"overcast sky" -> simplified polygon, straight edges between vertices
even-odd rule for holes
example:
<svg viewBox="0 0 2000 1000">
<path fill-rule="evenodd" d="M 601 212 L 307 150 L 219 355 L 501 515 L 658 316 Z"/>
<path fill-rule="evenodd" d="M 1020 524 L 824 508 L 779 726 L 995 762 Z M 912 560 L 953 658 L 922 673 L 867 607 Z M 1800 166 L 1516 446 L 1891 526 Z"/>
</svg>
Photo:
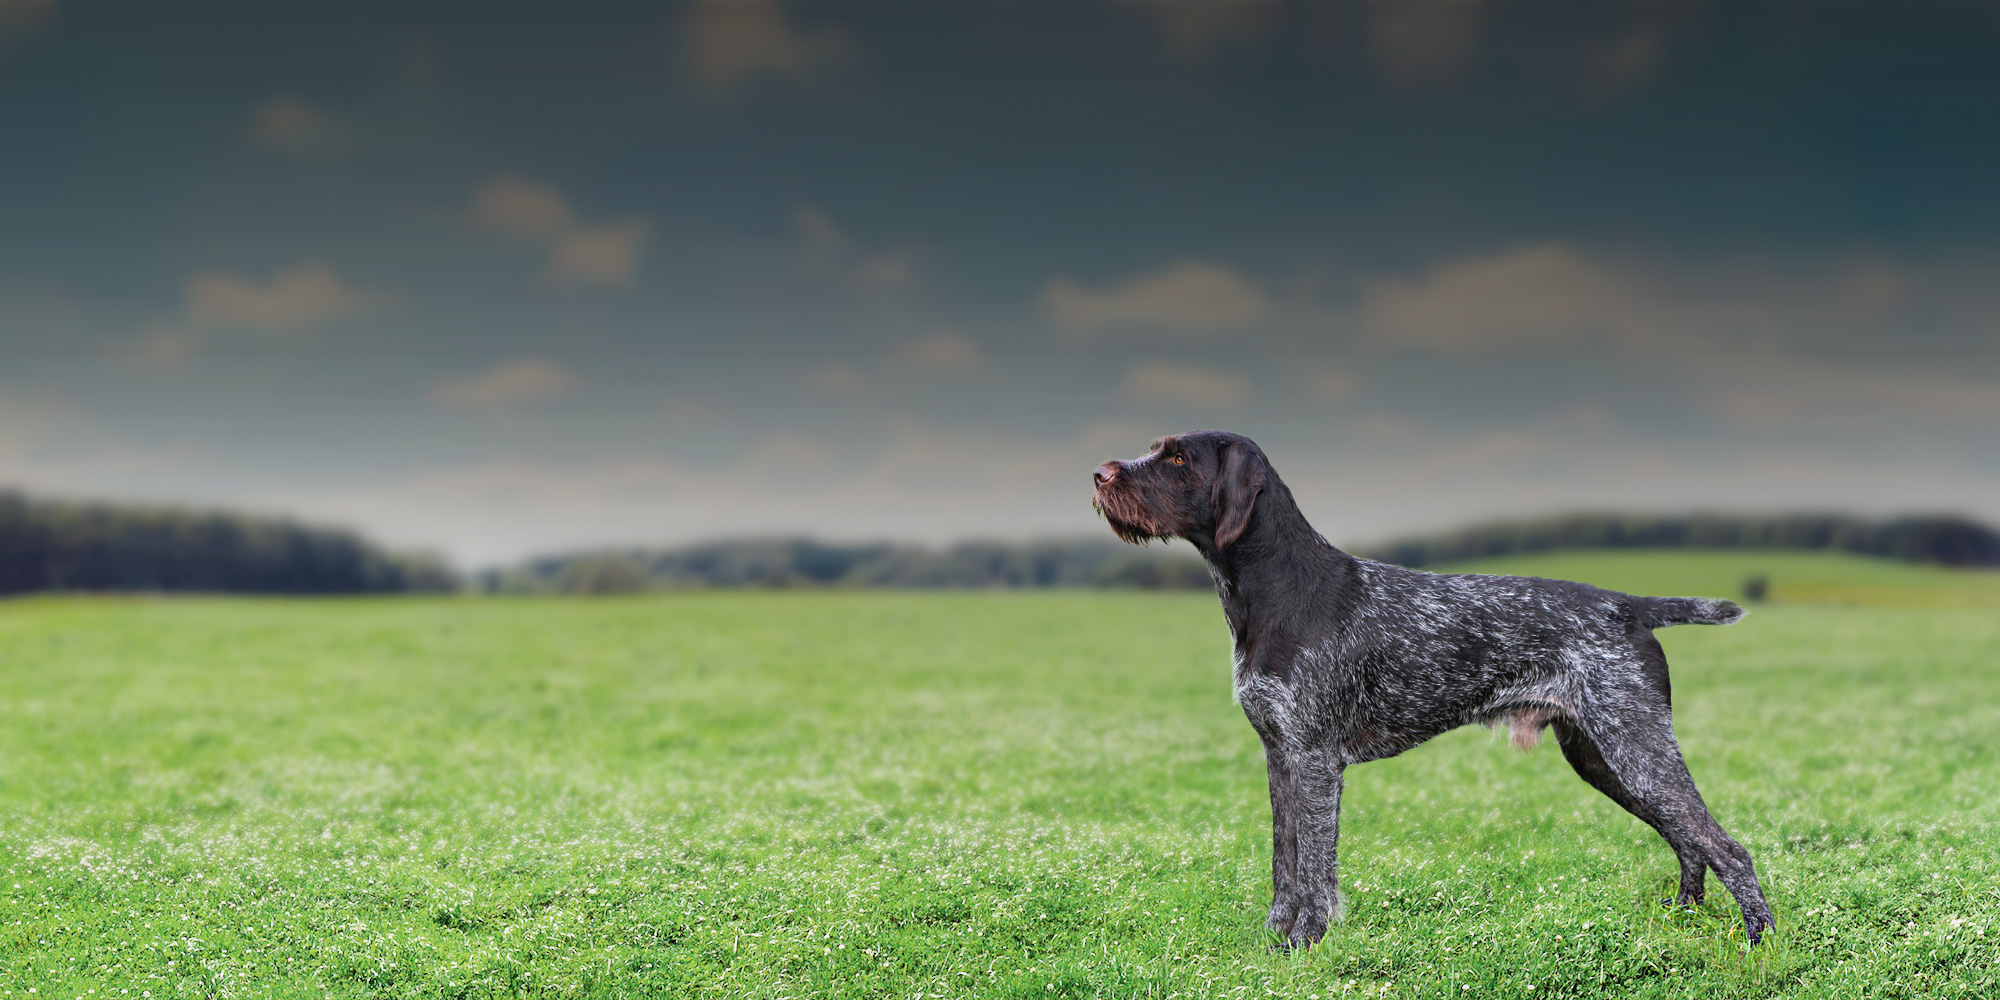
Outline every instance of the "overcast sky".
<svg viewBox="0 0 2000 1000">
<path fill-rule="evenodd" d="M 0 482 L 44 494 L 216 503 L 345 523 L 475 565 L 553 549 L 779 532 L 921 540 L 1105 533 L 1088 508 L 1089 469 L 1171 431 L 1220 426 L 1258 438 L 1324 535 L 1347 545 L 1481 517 L 1585 508 L 2000 512 L 2000 3 L 1175 0 L 657 0 L 645 3 L 244 3 L 0 0 Z"/>
</svg>

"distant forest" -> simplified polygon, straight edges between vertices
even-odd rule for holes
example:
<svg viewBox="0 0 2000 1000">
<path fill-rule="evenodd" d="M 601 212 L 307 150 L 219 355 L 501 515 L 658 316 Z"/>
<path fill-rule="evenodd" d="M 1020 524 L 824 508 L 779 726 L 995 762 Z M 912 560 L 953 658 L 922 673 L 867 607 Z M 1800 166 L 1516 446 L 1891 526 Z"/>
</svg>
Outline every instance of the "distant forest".
<svg viewBox="0 0 2000 1000">
<path fill-rule="evenodd" d="M 436 558 L 386 551 L 350 531 L 301 525 L 287 520 L 225 512 L 122 504 L 50 502 L 0 491 L 0 594 L 52 591 L 140 592 L 163 591 L 288 594 L 332 594 L 453 591 L 461 586 L 458 577 Z"/>
<path fill-rule="evenodd" d="M 1964 518 L 1937 516 L 1874 521 L 1836 515 L 1790 514 L 1771 516 L 1709 515 L 1663 517 L 1584 513 L 1552 518 L 1489 523 L 1438 534 L 1416 536 L 1361 550 L 1371 558 L 1412 567 L 1430 567 L 1494 556 L 1572 549 L 1675 548 L 1810 550 L 1837 551 L 1955 567 L 2000 567 L 2000 532 Z"/>
<path fill-rule="evenodd" d="M 462 577 L 435 557 L 389 551 L 353 532 L 237 513 L 122 504 L 51 502 L 0 491 L 0 594 L 59 591 L 327 594 L 446 592 L 607 594 L 683 588 L 1021 588 L 1076 587 L 1197 590 L 1211 586 L 1205 567 L 1185 543 L 1138 548 L 1103 539 L 964 543 L 942 548 L 884 543 L 842 544 L 783 538 L 728 540 L 672 548 L 604 550 L 549 556 Z M 1414 567 L 1436 567 L 1487 557 L 1571 549 L 1703 548 L 1840 551 L 1958 567 L 2000 567 L 2000 532 L 1963 518 L 1924 517 L 1877 521 L 1829 515 L 1647 517 L 1611 514 L 1577 514 L 1554 518 L 1493 523 L 1353 549 L 1364 556 Z"/>
<path fill-rule="evenodd" d="M 614 593 L 689 587 L 787 587 L 1022 588 L 1068 586 L 1139 588 L 1206 588 L 1212 585 L 1202 562 L 1187 545 L 1141 549 L 1109 541 L 975 542 L 940 549 L 888 544 L 831 544 L 802 539 L 748 539 L 655 550 L 600 551 L 547 557 L 479 575 L 476 585 L 489 592 Z M 1357 548 L 1359 554 L 1400 565 L 1430 567 L 1491 556 L 1573 549 L 1644 548 L 1768 549 L 1840 551 L 1960 567 L 2000 567 L 2000 533 L 1965 519 L 1942 517 L 1874 521 L 1823 515 L 1643 517 L 1608 514 L 1579 514 L 1547 519 L 1497 523 Z"/>
<path fill-rule="evenodd" d="M 1186 547 L 1137 549 L 1111 540 L 1054 540 L 1019 543 L 969 542 L 941 549 L 883 543 L 839 544 L 800 539 L 745 539 L 713 542 L 672 549 L 603 551 L 546 557 L 479 575 L 477 585 L 488 592 L 601 594 L 690 587 L 1030 588 L 1053 587 L 1195 588 L 1211 586 L 1205 565 Z"/>
</svg>

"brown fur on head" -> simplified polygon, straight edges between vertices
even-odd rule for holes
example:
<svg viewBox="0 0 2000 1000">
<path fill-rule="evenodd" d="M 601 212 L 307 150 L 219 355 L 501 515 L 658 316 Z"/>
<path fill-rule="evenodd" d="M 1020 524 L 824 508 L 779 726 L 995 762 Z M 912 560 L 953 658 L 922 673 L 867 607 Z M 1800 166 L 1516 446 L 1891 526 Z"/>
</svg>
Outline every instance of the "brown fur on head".
<svg viewBox="0 0 2000 1000">
<path fill-rule="evenodd" d="M 1248 439 L 1224 432 L 1198 431 L 1156 439 L 1147 455 L 1130 461 L 1108 460 L 1096 469 L 1093 505 L 1122 540 L 1140 545 L 1154 539 L 1181 537 L 1226 550 L 1246 532 L 1258 497 L 1264 489 L 1270 472 L 1262 455 Z"/>
<path fill-rule="evenodd" d="M 1152 521 L 1148 512 L 1125 491 L 1099 492 L 1093 501 L 1094 507 L 1121 540 L 1134 544 L 1146 544 L 1153 540 L 1171 538 L 1172 533 Z"/>
<path fill-rule="evenodd" d="M 1170 489 L 1165 489 L 1156 466 L 1162 462 L 1172 463 L 1178 457 L 1184 469 L 1187 458 L 1175 450 L 1178 441 L 1171 436 L 1156 439 L 1146 456 L 1128 461 L 1110 460 L 1099 466 L 1095 474 L 1096 485 L 1092 505 L 1106 520 L 1117 536 L 1128 543 L 1145 544 L 1156 539 L 1167 539 L 1184 534 L 1186 526 Z"/>
</svg>

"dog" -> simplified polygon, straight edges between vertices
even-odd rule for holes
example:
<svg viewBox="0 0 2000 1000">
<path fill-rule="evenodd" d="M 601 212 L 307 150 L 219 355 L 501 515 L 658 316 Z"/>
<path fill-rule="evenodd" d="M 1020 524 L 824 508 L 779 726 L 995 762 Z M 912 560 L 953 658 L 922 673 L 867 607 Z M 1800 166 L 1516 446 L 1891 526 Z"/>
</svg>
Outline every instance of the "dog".
<svg viewBox="0 0 2000 1000">
<path fill-rule="evenodd" d="M 1516 745 L 1530 746 L 1551 726 L 1568 761 L 1585 781 L 1657 831 L 1677 854 L 1681 875 L 1677 904 L 1696 905 L 1704 898 L 1706 870 L 1711 868 L 1738 901 L 1751 944 L 1775 926 L 1749 855 L 1711 816 L 1683 761 L 1671 727 L 1669 668 L 1652 629 L 1679 624 L 1730 624 L 1744 614 L 1735 603 L 1719 599 L 1635 596 L 1574 582 L 1511 576 L 1429 573 L 1356 558 L 1329 544 L 1311 527 L 1260 448 L 1243 436 L 1216 430 L 1161 437 L 1141 459 L 1105 462 L 1094 471 L 1094 506 L 1119 538 L 1131 543 L 1184 538 L 1205 558 L 1234 641 L 1234 692 L 1265 750 L 1273 819 L 1273 897 L 1266 926 L 1289 947 L 1311 946 L 1345 910 L 1338 887 L 1337 838 L 1345 767 L 1402 753 L 1445 731 L 1469 724 L 1508 725 Z"/>
</svg>

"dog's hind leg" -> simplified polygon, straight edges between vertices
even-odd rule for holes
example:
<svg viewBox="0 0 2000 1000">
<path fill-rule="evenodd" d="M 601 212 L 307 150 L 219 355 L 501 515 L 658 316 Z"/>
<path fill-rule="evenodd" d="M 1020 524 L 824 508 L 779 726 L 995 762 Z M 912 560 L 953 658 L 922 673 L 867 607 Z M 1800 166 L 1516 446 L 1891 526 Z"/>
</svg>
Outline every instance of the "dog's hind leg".
<svg viewBox="0 0 2000 1000">
<path fill-rule="evenodd" d="M 1663 837 L 1674 851 L 1680 864 L 1680 887 L 1676 902 L 1684 906 L 1698 905 L 1704 899 L 1706 866 L 1703 853 L 1695 844 L 1677 840 L 1671 831 L 1652 810 L 1634 798 L 1614 774 L 1598 749 L 1581 726 L 1564 718 L 1556 718 L 1552 726 L 1564 756 L 1581 778 L 1630 813 L 1651 827 Z"/>
<path fill-rule="evenodd" d="M 1687 769 L 1672 732 L 1670 714 L 1666 706 L 1642 692 L 1629 690 L 1612 692 L 1584 714 L 1583 727 L 1609 769 L 1636 805 L 1653 814 L 1657 827 L 1678 851 L 1683 843 L 1694 848 L 1734 896 L 1742 910 L 1749 941 L 1754 944 L 1775 922 L 1761 891 L 1750 855 L 1720 826 L 1708 810 Z"/>
</svg>

